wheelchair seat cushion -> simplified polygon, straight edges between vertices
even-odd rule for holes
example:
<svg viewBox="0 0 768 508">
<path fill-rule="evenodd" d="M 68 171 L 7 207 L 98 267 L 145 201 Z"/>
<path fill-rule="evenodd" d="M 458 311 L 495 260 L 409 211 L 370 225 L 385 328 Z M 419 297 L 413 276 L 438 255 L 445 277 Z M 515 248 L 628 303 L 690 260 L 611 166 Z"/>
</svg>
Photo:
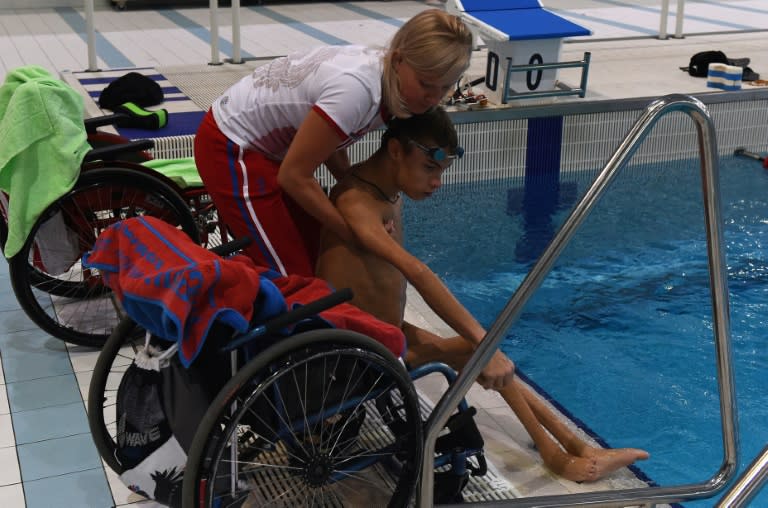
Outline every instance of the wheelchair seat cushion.
<svg viewBox="0 0 768 508">
<path fill-rule="evenodd" d="M 267 268 L 257 266 L 250 258 L 241 255 L 222 258 L 195 243 L 180 230 L 154 217 L 145 216 L 126 219 L 109 227 L 99 236 L 92 250 L 83 257 L 83 266 L 100 270 L 105 284 L 113 290 L 126 312 L 132 319 L 158 337 L 178 343 L 180 360 L 186 368 L 193 361 L 200 351 L 214 321 L 218 320 L 238 332 L 246 332 L 252 324 L 259 324 L 298 305 L 305 305 L 333 291 L 324 280 L 293 275 L 282 276 Z M 399 328 L 378 320 L 348 303 L 344 303 L 321 313 L 315 318 L 286 328 L 283 335 L 291 335 L 299 327 L 339 327 L 362 333 L 381 342 L 395 355 L 401 355 L 405 348 L 404 335 Z"/>
</svg>

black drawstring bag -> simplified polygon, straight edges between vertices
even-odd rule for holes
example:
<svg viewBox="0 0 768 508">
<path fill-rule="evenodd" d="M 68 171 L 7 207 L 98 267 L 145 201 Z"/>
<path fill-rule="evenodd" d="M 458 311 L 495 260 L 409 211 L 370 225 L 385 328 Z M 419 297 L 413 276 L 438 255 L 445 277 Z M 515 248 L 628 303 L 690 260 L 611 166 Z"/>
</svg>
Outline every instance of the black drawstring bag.
<svg viewBox="0 0 768 508">
<path fill-rule="evenodd" d="M 116 405 L 117 415 L 116 458 L 125 468 L 119 478 L 132 491 L 166 505 L 174 507 L 179 507 L 183 473 L 186 463 L 186 453 L 174 436 L 164 408 L 161 370 L 166 370 L 168 356 L 176 353 L 175 347 L 163 353 L 150 345 L 148 341 L 123 376 L 118 388 Z"/>
<path fill-rule="evenodd" d="M 696 77 L 706 77 L 708 74 L 708 68 L 710 63 L 717 63 L 728 64 L 729 61 L 726 55 L 721 51 L 705 51 L 694 54 L 691 58 L 687 70 L 690 75 Z"/>
<path fill-rule="evenodd" d="M 150 78 L 142 74 L 135 72 L 130 72 L 113 81 L 106 87 L 102 91 L 99 97 L 99 107 L 112 110 L 123 104 L 130 102 L 142 107 L 157 105 L 163 102 L 164 98 L 162 90 L 159 84 Z"/>
</svg>

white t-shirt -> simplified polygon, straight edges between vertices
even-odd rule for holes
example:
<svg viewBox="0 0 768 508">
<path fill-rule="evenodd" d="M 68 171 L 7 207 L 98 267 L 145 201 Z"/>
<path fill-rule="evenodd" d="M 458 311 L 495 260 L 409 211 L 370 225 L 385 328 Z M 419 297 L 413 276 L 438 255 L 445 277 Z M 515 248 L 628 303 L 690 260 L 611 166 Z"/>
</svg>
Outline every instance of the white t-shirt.
<svg viewBox="0 0 768 508">
<path fill-rule="evenodd" d="M 234 85 L 213 103 L 212 108 L 214 117 L 221 131 L 230 139 L 241 146 L 259 151 L 276 160 L 282 160 L 299 127 L 311 109 L 315 110 L 335 128 L 344 141 L 337 148 L 343 148 L 384 123 L 381 105 L 382 50 L 359 46 L 329 46 L 316 48 L 308 53 L 295 53 L 275 60 L 256 69 Z"/>
</svg>

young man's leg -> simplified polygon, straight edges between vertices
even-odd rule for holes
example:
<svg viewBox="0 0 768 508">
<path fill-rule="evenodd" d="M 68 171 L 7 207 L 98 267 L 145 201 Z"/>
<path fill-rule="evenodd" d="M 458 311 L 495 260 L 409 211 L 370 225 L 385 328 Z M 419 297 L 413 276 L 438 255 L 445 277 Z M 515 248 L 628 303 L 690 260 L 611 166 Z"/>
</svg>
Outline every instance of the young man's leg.
<svg viewBox="0 0 768 508">
<path fill-rule="evenodd" d="M 648 454 L 642 450 L 632 449 L 607 450 L 591 447 L 572 432 L 527 386 L 515 379 L 512 384 L 498 391 L 516 415 L 533 440 L 546 466 L 554 472 L 572 481 L 593 481 L 633 462 L 647 458 Z M 469 343 L 461 337 L 443 338 L 408 323 L 404 323 L 403 329 L 408 341 L 408 361 L 411 365 L 416 366 L 432 361 L 442 361 L 457 370 L 462 369 L 473 352 Z"/>
</svg>

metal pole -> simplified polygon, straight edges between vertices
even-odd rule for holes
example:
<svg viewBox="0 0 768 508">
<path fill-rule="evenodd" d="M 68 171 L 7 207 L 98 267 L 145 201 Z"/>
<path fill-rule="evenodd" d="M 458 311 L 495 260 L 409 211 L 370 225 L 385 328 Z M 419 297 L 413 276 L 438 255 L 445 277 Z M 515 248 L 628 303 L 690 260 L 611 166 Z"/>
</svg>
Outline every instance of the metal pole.
<svg viewBox="0 0 768 508">
<path fill-rule="evenodd" d="M 231 0 L 232 20 L 232 43 L 233 47 L 232 56 L 232 63 L 237 64 L 243 63 L 241 55 L 241 38 L 240 15 L 240 0 Z"/>
<path fill-rule="evenodd" d="M 500 313 L 456 380 L 438 402 L 426 422 L 421 474 L 417 505 L 421 508 L 431 508 L 433 504 L 435 441 L 450 415 L 494 354 L 506 332 L 521 312 L 524 305 L 541 284 L 564 248 L 609 185 L 661 116 L 672 111 L 683 111 L 694 121 L 698 134 L 708 253 L 714 336 L 720 398 L 724 456 L 720 469 L 709 479 L 701 483 L 668 487 L 651 487 L 518 499 L 501 503 L 523 507 L 610 505 L 621 506 L 665 502 L 710 497 L 725 486 L 736 471 L 737 451 L 735 390 L 733 381 L 728 290 L 722 233 L 723 224 L 720 207 L 718 156 L 714 124 L 706 108 L 697 98 L 679 95 L 670 95 L 655 101 L 649 105 L 563 224 Z"/>
<path fill-rule="evenodd" d="M 678 0 L 677 4 L 676 21 L 676 25 L 674 38 L 684 38 L 683 32 L 684 12 L 684 8 L 685 0 Z"/>
<path fill-rule="evenodd" d="M 87 71 L 98 71 L 95 42 L 94 11 L 94 0 L 85 0 L 86 27 L 87 37 L 88 59 L 88 66 Z"/>
<path fill-rule="evenodd" d="M 211 47 L 211 60 L 209 65 L 219 65 L 221 64 L 218 45 L 219 34 L 218 23 L 218 0 L 210 0 L 209 8 L 210 18 L 210 33 L 211 39 L 210 43 Z"/>
<path fill-rule="evenodd" d="M 668 22 L 669 6 L 669 0 L 662 0 L 661 12 L 660 19 L 660 25 L 658 39 L 664 40 L 668 38 L 667 27 Z"/>
<path fill-rule="evenodd" d="M 727 492 L 716 506 L 718 508 L 737 508 L 748 505 L 753 498 L 760 490 L 768 479 L 768 446 L 766 446 L 742 475 Z"/>
</svg>

